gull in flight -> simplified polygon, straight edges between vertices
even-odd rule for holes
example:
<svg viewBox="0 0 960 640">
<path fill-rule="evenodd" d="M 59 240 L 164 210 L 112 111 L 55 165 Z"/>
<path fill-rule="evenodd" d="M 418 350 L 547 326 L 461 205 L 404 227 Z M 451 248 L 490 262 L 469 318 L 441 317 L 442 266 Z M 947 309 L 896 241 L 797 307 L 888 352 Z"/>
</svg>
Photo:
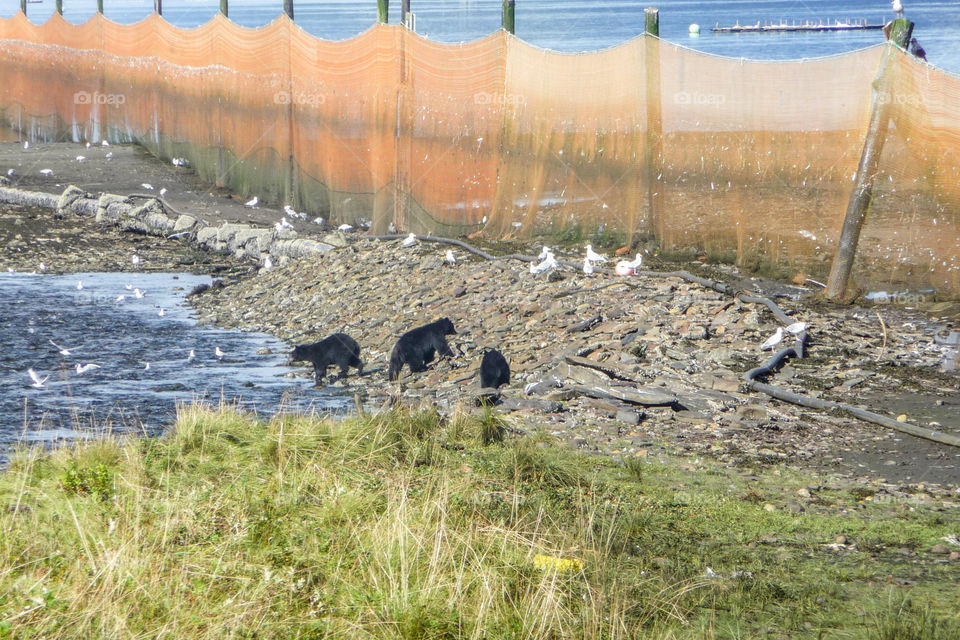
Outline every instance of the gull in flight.
<svg viewBox="0 0 960 640">
<path fill-rule="evenodd" d="M 775 333 L 766 340 L 761 346 L 761 350 L 771 349 L 771 352 L 774 347 L 782 341 L 783 335 L 783 328 L 778 328 Z"/>
<path fill-rule="evenodd" d="M 258 197 L 254 196 L 251 200 L 247 201 L 244 206 L 251 207 L 256 207 L 258 203 Z"/>
<path fill-rule="evenodd" d="M 413 233 L 411 233 L 403 240 L 402 245 L 404 247 L 409 247 L 414 245 L 417 241 L 416 235 Z"/>
<path fill-rule="evenodd" d="M 597 263 L 603 263 L 607 261 L 606 257 L 593 251 L 592 247 L 589 243 L 586 247 L 586 257 L 589 261 Z"/>
<path fill-rule="evenodd" d="M 82 374 L 93 369 L 100 368 L 100 365 L 93 363 L 84 364 L 76 363 L 75 369 L 77 374 Z"/>
<path fill-rule="evenodd" d="M 78 349 L 81 347 L 75 347 L 67 348 L 57 345 L 52 339 L 48 341 L 54 346 L 58 351 L 61 355 L 68 356 L 72 355 L 70 351 Z"/>
<path fill-rule="evenodd" d="M 445 256 L 445 261 L 449 264 L 455 264 L 456 262 L 456 258 L 452 250 L 447 250 Z"/>
<path fill-rule="evenodd" d="M 42 388 L 45 382 L 49 377 L 49 375 L 41 379 L 37 373 L 31 368 L 28 369 L 28 374 L 33 382 L 31 386 L 35 388 Z"/>
<path fill-rule="evenodd" d="M 585 257 L 584 259 L 583 272 L 588 275 L 594 273 L 594 268 L 590 261 L 589 257 Z"/>
</svg>

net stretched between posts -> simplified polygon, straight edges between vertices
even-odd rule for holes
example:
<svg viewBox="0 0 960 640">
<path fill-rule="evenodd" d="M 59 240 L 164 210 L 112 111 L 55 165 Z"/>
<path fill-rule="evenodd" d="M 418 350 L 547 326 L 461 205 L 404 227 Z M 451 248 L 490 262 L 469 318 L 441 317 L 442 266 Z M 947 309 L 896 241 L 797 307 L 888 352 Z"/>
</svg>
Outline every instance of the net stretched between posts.
<svg viewBox="0 0 960 640">
<path fill-rule="evenodd" d="M 600 52 L 565 54 L 539 49 L 503 32 L 463 45 L 436 44 L 397 26 L 379 25 L 348 41 L 328 42 L 310 36 L 284 16 L 260 29 L 241 28 L 220 15 L 197 29 L 177 29 L 156 15 L 132 25 L 117 25 L 98 15 L 82 25 L 70 25 L 57 14 L 40 27 L 20 15 L 0 21 L 0 108 L 5 123 L 38 140 L 136 141 L 164 158 L 185 157 L 205 180 L 342 222 L 371 224 L 374 231 L 399 230 L 453 235 L 480 232 L 491 239 L 545 234 L 619 245 L 654 235 L 666 248 L 726 258 L 788 276 L 800 272 L 824 279 L 835 251 L 875 98 L 873 85 L 882 67 L 890 80 L 888 131 L 871 207 L 858 249 L 855 278 L 874 287 L 960 295 L 960 80 L 885 44 L 825 60 L 754 62 L 707 56 L 646 36 Z"/>
</svg>

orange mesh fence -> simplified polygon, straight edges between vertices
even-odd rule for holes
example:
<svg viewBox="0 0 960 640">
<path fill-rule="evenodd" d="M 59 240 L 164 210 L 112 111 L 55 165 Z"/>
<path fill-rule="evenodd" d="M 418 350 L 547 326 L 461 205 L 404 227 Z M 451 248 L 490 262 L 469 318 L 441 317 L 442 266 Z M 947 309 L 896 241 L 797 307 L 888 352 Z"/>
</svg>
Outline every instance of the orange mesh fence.
<svg viewBox="0 0 960 640">
<path fill-rule="evenodd" d="M 825 59 L 769 63 L 716 58 L 644 36 L 605 51 L 573 55 L 538 49 L 502 32 L 460 46 L 434 43 L 396 26 L 377 26 L 350 40 L 332 43 L 312 37 L 283 16 L 261 29 L 245 29 L 220 16 L 195 29 L 175 28 L 156 15 L 133 25 L 117 25 L 98 15 L 82 25 L 70 25 L 57 15 L 39 27 L 20 15 L 0 21 L 0 114 L 7 124 L 38 140 L 136 141 L 163 157 L 186 157 L 205 180 L 343 222 L 371 224 L 373 229 L 463 234 L 482 230 L 491 239 L 540 233 L 613 244 L 653 235 L 667 248 L 727 257 L 785 275 L 801 272 L 824 279 L 838 241 L 872 110 L 886 100 L 890 121 L 870 209 L 858 249 L 855 277 L 865 285 L 893 290 L 931 288 L 955 297 L 960 289 L 960 79 L 917 61 L 890 45 Z M 882 68 L 893 88 L 890 94 L 874 96 L 873 86 Z"/>
</svg>

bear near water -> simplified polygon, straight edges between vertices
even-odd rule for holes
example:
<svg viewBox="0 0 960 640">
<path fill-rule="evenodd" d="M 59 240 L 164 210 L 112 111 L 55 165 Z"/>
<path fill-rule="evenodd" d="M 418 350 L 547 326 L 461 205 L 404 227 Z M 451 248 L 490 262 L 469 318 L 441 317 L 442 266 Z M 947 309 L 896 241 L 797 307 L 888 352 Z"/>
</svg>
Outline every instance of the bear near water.
<svg viewBox="0 0 960 640">
<path fill-rule="evenodd" d="M 309 361 L 314 365 L 315 383 L 318 387 L 326 374 L 327 368 L 331 365 L 337 365 L 341 368 L 339 379 L 346 378 L 350 366 L 358 368 L 358 375 L 362 375 L 364 365 L 359 356 L 360 352 L 360 346 L 355 340 L 345 333 L 336 333 L 316 343 L 299 345 L 295 346 L 290 355 L 290 362 L 299 361 Z"/>
<path fill-rule="evenodd" d="M 448 345 L 445 335 L 457 334 L 453 324 L 449 318 L 445 317 L 407 332 L 399 338 L 392 352 L 388 372 L 388 379 L 392 381 L 397 379 L 404 364 L 409 365 L 411 372 L 421 372 L 426 370 L 426 365 L 433 360 L 435 354 L 451 357 L 455 355 Z"/>
<path fill-rule="evenodd" d="M 495 349 L 486 350 L 481 360 L 480 371 L 480 383 L 482 388 L 498 388 L 503 385 L 509 384 L 510 375 L 509 366 L 505 358 L 501 352 Z"/>
</svg>

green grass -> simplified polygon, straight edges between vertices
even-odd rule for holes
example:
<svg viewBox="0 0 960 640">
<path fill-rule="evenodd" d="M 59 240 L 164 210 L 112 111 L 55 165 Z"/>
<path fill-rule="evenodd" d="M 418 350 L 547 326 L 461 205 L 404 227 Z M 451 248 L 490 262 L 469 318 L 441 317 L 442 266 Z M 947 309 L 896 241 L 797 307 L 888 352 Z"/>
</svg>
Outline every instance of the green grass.
<svg viewBox="0 0 960 640">
<path fill-rule="evenodd" d="M 957 581 L 960 564 L 928 552 L 943 536 L 960 532 L 956 509 L 940 510 L 936 503 L 894 504 L 784 468 L 745 474 L 682 460 L 614 460 L 577 454 L 541 435 L 510 439 L 510 421 L 491 410 L 445 418 L 433 410 L 399 410 L 338 420 L 288 414 L 261 422 L 231 409 L 188 406 L 164 438 L 127 440 L 108 436 L 50 451 L 34 448 L 20 450 L 0 478 L 0 638 L 617 638 L 958 638 Z M 805 512 L 791 515 L 784 506 L 800 486 L 823 486 Z M 839 551 L 826 548 L 842 533 L 851 546 Z"/>
</svg>

